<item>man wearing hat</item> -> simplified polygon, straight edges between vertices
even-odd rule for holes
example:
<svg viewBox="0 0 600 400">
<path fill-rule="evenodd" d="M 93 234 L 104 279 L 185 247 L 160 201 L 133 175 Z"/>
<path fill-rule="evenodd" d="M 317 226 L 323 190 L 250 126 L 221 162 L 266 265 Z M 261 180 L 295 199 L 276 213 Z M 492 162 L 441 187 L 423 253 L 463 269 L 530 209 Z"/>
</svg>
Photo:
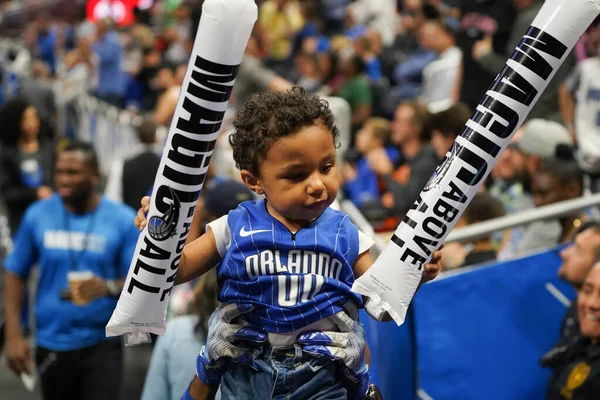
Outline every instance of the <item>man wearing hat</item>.
<svg viewBox="0 0 600 400">
<path fill-rule="evenodd" d="M 524 124 L 517 137 L 514 147 L 525 156 L 525 171 L 526 179 L 532 183 L 532 194 L 536 194 L 536 186 L 533 180 L 544 169 L 546 174 L 553 168 L 560 168 L 561 164 L 569 171 L 575 167 L 573 157 L 574 145 L 572 137 L 566 127 L 556 122 L 542 119 L 531 119 Z M 532 222 L 527 226 L 523 235 L 519 240 L 517 254 L 523 254 L 535 250 L 555 245 L 560 242 L 563 235 L 563 226 L 558 218 Z M 555 201 L 560 201 L 561 196 L 557 196 Z M 571 173 L 579 176 L 575 170 Z M 543 204 L 534 201 L 538 206 Z"/>
<path fill-rule="evenodd" d="M 217 219 L 235 209 L 242 202 L 253 199 L 254 194 L 241 182 L 233 180 L 225 180 L 217 184 L 206 193 L 204 199 L 205 218 L 205 223 L 211 222 L 213 220 Z"/>
<path fill-rule="evenodd" d="M 544 160 L 563 159 L 571 159 L 574 144 L 573 140 L 566 127 L 554 121 L 541 119 L 531 119 L 525 123 L 520 130 L 519 135 L 514 147 L 526 156 L 525 166 L 528 176 L 531 177 L 540 166 Z"/>
</svg>

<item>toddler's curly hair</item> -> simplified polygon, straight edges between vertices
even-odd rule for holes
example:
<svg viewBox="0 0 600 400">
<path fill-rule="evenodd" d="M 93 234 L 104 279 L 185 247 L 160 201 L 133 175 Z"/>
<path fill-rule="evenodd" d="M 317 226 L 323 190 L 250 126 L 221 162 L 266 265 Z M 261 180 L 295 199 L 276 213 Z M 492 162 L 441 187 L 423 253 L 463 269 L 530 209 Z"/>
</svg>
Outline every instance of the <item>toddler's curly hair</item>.
<svg viewBox="0 0 600 400">
<path fill-rule="evenodd" d="M 296 133 L 302 128 L 320 123 L 331 132 L 336 146 L 339 135 L 339 128 L 335 125 L 333 115 L 327 102 L 314 95 L 309 95 L 300 87 L 296 86 L 285 92 L 264 92 L 251 95 L 243 108 L 238 111 L 236 119 L 233 124 L 234 132 L 229 138 L 237 168 L 241 170 L 245 169 L 258 177 L 260 161 L 265 157 L 268 150 L 277 139 Z"/>
</svg>

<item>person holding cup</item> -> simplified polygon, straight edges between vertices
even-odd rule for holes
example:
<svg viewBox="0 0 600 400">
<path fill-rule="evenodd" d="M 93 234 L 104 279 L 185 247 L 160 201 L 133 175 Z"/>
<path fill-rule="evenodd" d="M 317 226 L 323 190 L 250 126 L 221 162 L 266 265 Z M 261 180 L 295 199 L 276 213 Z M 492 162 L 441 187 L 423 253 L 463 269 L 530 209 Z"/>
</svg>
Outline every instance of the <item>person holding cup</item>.
<svg viewBox="0 0 600 400">
<path fill-rule="evenodd" d="M 69 289 L 66 293 L 66 296 L 68 299 L 69 295 L 74 305 L 85 305 L 89 303 L 90 297 L 86 291 L 82 289 L 86 282 L 94 280 L 94 274 L 90 271 L 70 271 L 67 275 L 68 285 L 69 283 Z"/>
<path fill-rule="evenodd" d="M 74 141 L 58 152 L 54 170 L 57 193 L 46 199 L 33 203 L 27 210 L 15 238 L 13 250 L 3 262 L 5 270 L 4 293 L 6 308 L 6 354 L 9 368 L 20 375 L 38 372 L 44 399 L 75 399 L 88 400 L 118 398 L 122 374 L 122 344 L 120 338 L 106 338 L 105 327 L 117 303 L 136 245 L 139 233 L 130 222 L 135 216 L 134 210 L 124 205 L 115 203 L 100 195 L 97 189 L 100 177 L 97 156 L 91 144 Z M 39 280 L 35 307 L 36 323 L 36 352 L 34 361 L 22 334 L 20 315 L 27 280 L 32 268 L 36 263 L 39 267 Z"/>
</svg>

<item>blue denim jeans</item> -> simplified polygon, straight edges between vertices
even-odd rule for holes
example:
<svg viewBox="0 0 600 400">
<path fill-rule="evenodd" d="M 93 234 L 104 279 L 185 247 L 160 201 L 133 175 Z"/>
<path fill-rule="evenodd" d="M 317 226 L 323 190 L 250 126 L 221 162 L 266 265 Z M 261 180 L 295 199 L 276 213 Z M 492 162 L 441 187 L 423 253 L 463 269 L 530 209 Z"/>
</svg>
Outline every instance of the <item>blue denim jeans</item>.
<svg viewBox="0 0 600 400">
<path fill-rule="evenodd" d="M 264 351 L 255 360 L 256 369 L 244 364 L 231 362 L 222 378 L 221 385 L 221 400 L 227 400 L 326 400 L 346 400 L 348 396 L 346 390 L 336 375 L 337 367 L 334 362 L 323 357 L 314 357 L 302 351 L 302 346 L 296 345 L 283 348 L 276 348 L 266 345 Z"/>
</svg>

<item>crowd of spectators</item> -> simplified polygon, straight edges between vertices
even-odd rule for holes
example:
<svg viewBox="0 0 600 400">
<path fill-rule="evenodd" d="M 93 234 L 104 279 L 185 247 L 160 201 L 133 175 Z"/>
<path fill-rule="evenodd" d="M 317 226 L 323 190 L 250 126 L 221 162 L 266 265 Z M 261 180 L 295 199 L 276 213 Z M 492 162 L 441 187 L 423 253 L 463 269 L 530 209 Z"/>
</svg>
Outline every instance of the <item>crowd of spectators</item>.
<svg viewBox="0 0 600 400">
<path fill-rule="evenodd" d="M 259 16 L 242 62 L 211 172 L 214 179 L 236 178 L 226 139 L 232 116 L 251 93 L 263 90 L 284 90 L 299 84 L 312 93 L 342 98 L 350 106 L 351 146 L 344 151 L 341 171 L 345 197 L 352 201 L 380 233 L 395 228 L 441 160 L 542 5 L 542 0 L 441 1 L 437 0 L 335 0 L 308 1 L 258 0 Z M 56 125 L 57 104 L 67 104 L 67 117 L 77 120 L 67 101 L 87 92 L 105 102 L 153 120 L 154 124 L 168 126 L 173 115 L 201 12 L 202 1 L 155 1 L 148 7 L 134 9 L 135 20 L 123 26 L 106 17 L 91 22 L 83 12 L 66 22 L 40 12 L 25 28 L 23 34 L 28 54 L 12 54 L 7 70 L 19 68 L 29 72 L 17 82 L 20 105 L 11 107 L 12 98 L 0 119 L 14 121 L 2 140 L 7 148 L 19 148 L 12 158 L 10 149 L 1 161 L 10 167 L 2 182 L 7 204 L 23 211 L 31 202 L 49 193 L 48 173 L 31 180 L 32 171 L 48 171 L 49 160 L 41 149 L 34 157 L 22 140 L 16 142 L 15 117 L 30 115 L 22 111 L 27 103 L 38 113 L 41 148 L 62 138 L 77 136 L 77 124 Z M 592 26 L 566 60 L 531 113 L 530 117 L 496 165 L 484 187 L 510 213 L 578 196 L 587 188 L 596 189 L 600 148 L 596 138 L 593 62 L 597 53 L 598 29 Z M 493 236 L 492 245 L 500 260 L 569 239 L 569 231 L 587 216 L 579 215 L 560 221 L 546 221 Z M 155 171 L 158 161 L 147 153 L 138 164 L 119 159 L 111 168 L 107 195 L 116 200 L 124 201 L 122 177 L 124 164 L 133 172 L 141 168 Z M 541 194 L 551 183 L 536 176 L 550 169 L 573 172 L 567 179 L 580 180 L 580 188 L 543 199 Z M 159 154 L 160 146 L 144 142 L 145 148 L 132 150 L 132 157 L 148 151 Z M 28 162 L 13 157 L 20 152 L 27 155 Z"/>
<path fill-rule="evenodd" d="M 340 171 L 344 197 L 353 202 L 378 232 L 388 232 L 398 225 L 475 110 L 478 103 L 533 20 L 544 1 L 533 0 L 258 0 L 259 16 L 241 64 L 206 185 L 207 192 L 224 181 L 237 179 L 227 140 L 234 113 L 254 91 L 285 90 L 296 84 L 315 94 L 342 98 L 350 106 L 351 146 L 344 150 Z M 69 22 L 40 11 L 22 30 L 26 51 L 8 51 L 2 73 L 14 79 L 2 80 L 3 103 L 0 112 L 0 196 L 8 211 L 10 231 L 14 237 L 27 207 L 54 194 L 53 169 L 57 149 L 64 148 L 66 140 L 78 137 L 77 123 L 57 124 L 57 114 L 63 113 L 71 123 L 79 117 L 68 103 L 82 94 L 91 94 L 104 102 L 144 117 L 137 130 L 141 145 L 111 165 L 105 195 L 136 208 L 136 200 L 151 190 L 152 179 L 139 180 L 140 171 L 157 171 L 161 147 L 155 135 L 156 126 L 171 124 L 202 9 L 202 0 L 158 0 L 134 9 L 135 20 L 123 26 L 107 16 L 91 22 L 86 16 L 84 2 L 72 1 L 79 11 Z M 464 226 L 600 191 L 600 66 L 600 30 L 594 23 L 569 55 L 497 163 L 457 226 Z M 444 250 L 445 269 L 516 257 L 532 251 L 572 241 L 579 228 L 595 216 L 594 209 L 513 228 L 470 243 L 449 243 Z M 173 297 L 188 305 L 193 297 L 192 286 L 176 291 Z"/>
</svg>

